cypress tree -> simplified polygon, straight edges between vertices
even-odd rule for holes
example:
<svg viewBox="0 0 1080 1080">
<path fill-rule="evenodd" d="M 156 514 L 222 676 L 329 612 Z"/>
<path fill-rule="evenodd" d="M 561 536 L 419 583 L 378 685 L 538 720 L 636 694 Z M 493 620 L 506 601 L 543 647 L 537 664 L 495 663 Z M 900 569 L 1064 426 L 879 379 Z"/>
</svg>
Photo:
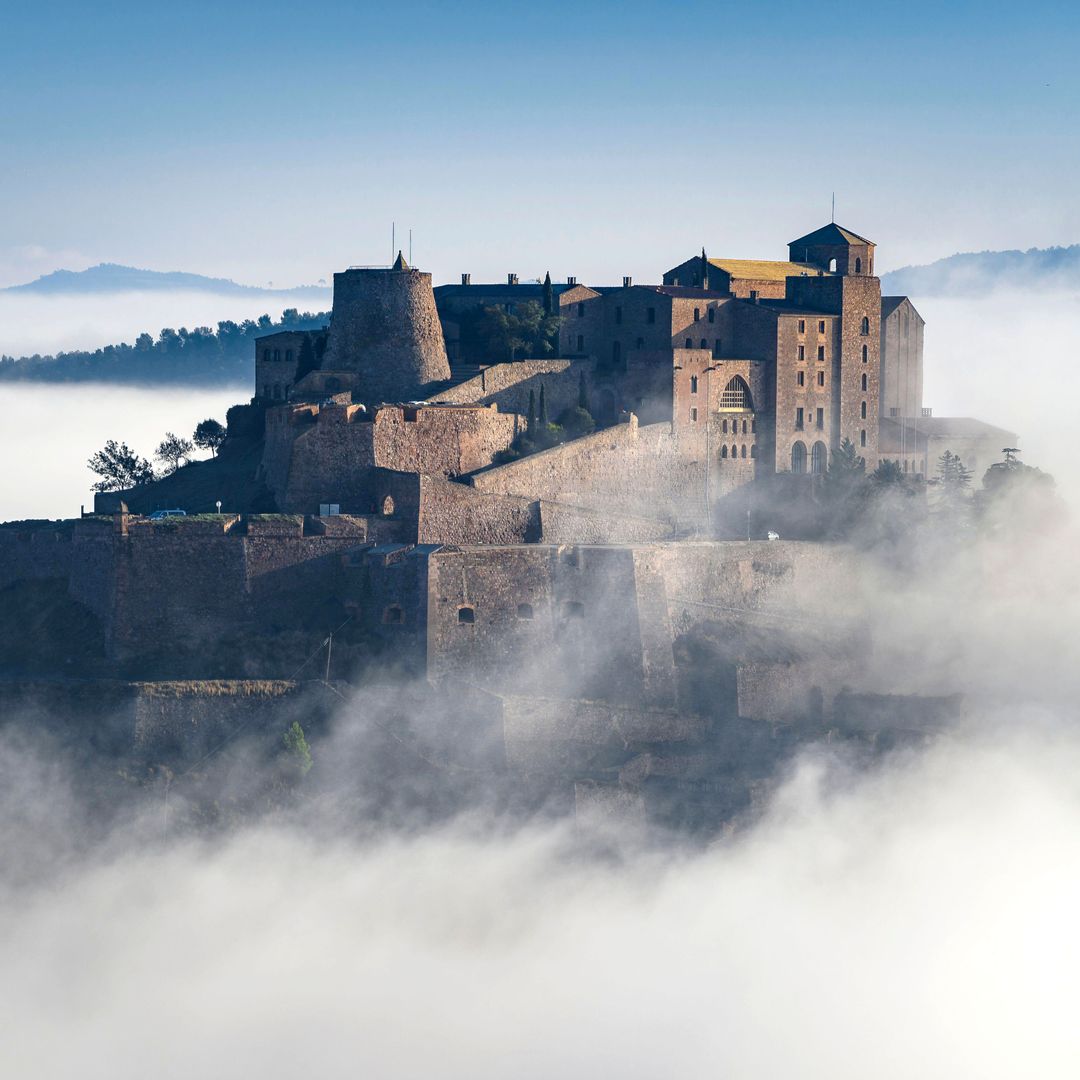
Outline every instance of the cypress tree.
<svg viewBox="0 0 1080 1080">
<path fill-rule="evenodd" d="M 541 383 L 539 399 L 539 423 L 541 430 L 546 430 L 549 422 L 545 394 L 545 386 Z"/>
<path fill-rule="evenodd" d="M 527 431 L 531 434 L 534 432 L 536 424 L 536 412 L 535 391 L 530 388 L 529 395 L 529 399 L 527 419 Z"/>
<path fill-rule="evenodd" d="M 545 315 L 549 316 L 553 314 L 554 302 L 552 285 L 550 276 L 550 272 L 547 272 L 543 284 L 543 308 Z"/>
<path fill-rule="evenodd" d="M 587 386 L 585 374 L 584 370 L 581 370 L 579 378 L 578 407 L 586 412 L 590 412 Z"/>
</svg>

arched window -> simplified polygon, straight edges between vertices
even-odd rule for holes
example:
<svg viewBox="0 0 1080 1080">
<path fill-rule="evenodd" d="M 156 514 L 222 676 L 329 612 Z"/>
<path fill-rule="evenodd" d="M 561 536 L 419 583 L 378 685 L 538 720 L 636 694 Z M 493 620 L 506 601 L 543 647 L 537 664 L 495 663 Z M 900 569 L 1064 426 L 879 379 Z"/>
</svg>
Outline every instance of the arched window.
<svg viewBox="0 0 1080 1080">
<path fill-rule="evenodd" d="M 463 606 L 458 608 L 457 616 L 459 624 L 473 624 L 475 621 L 475 612 L 473 608 L 468 606 Z"/>
<path fill-rule="evenodd" d="M 708 349 L 708 343 L 706 339 L 702 338 L 700 342 L 700 349 Z"/>
<path fill-rule="evenodd" d="M 698 390 L 698 376 L 691 376 L 690 381 L 690 390 L 691 394 L 697 394 Z"/>
<path fill-rule="evenodd" d="M 585 611 L 583 603 L 575 601 L 567 601 L 563 603 L 562 610 L 563 617 L 568 620 L 573 619 L 583 619 Z"/>
<path fill-rule="evenodd" d="M 867 434 L 865 428 L 861 431 L 860 442 L 861 447 L 865 447 L 867 443 Z"/>
<path fill-rule="evenodd" d="M 692 348 L 692 339 L 688 337 L 685 340 L 685 348 L 690 349 Z"/>
<path fill-rule="evenodd" d="M 791 456 L 791 473 L 800 475 L 806 473 L 806 447 L 801 441 L 797 441 L 792 445 Z"/>
<path fill-rule="evenodd" d="M 726 444 L 721 447 L 720 457 L 725 460 L 728 456 L 728 448 Z"/>
<path fill-rule="evenodd" d="M 533 620 L 533 610 L 532 605 L 525 603 L 517 604 L 517 617 L 522 620 Z"/>
<path fill-rule="evenodd" d="M 745 443 L 741 448 L 740 454 L 741 458 L 745 459 L 747 455 L 747 449 Z"/>
<path fill-rule="evenodd" d="M 862 363 L 868 363 L 868 346 L 864 344 L 862 347 Z"/>
<path fill-rule="evenodd" d="M 827 468 L 827 448 L 824 442 L 819 441 L 814 443 L 811 454 L 811 473 L 815 475 L 821 475 L 825 473 Z"/>
<path fill-rule="evenodd" d="M 273 349 L 273 358 L 275 362 L 280 361 L 280 349 Z"/>
<path fill-rule="evenodd" d="M 756 433 L 756 418 L 751 418 L 750 425 L 750 429 L 751 433 Z"/>
<path fill-rule="evenodd" d="M 867 402 L 862 400 L 861 407 L 861 418 L 866 420 L 867 414 Z"/>
<path fill-rule="evenodd" d="M 753 406 L 749 388 L 741 376 L 736 375 L 729 380 L 721 394 L 720 403 L 720 408 L 743 409 L 751 410 Z"/>
<path fill-rule="evenodd" d="M 395 507 L 393 498 L 388 494 L 384 499 L 382 505 L 382 515 L 388 517 L 393 516 Z"/>
<path fill-rule="evenodd" d="M 747 435 L 748 431 L 748 422 L 744 419 L 742 422 L 742 433 Z"/>
<path fill-rule="evenodd" d="M 722 433 L 726 434 L 728 431 L 728 422 L 725 418 L 722 422 Z"/>
<path fill-rule="evenodd" d="M 732 444 L 731 449 L 731 458 L 738 458 L 738 448 L 736 444 Z"/>
<path fill-rule="evenodd" d="M 860 257 L 856 257 L 855 262 L 855 273 L 860 275 L 862 266 Z"/>
<path fill-rule="evenodd" d="M 693 310 L 693 316 L 694 322 L 698 322 L 700 319 L 700 309 L 696 307 Z"/>
<path fill-rule="evenodd" d="M 863 316 L 861 324 L 861 331 L 862 335 L 868 335 L 870 331 L 870 321 L 868 316 Z"/>
<path fill-rule="evenodd" d="M 263 358 L 264 362 L 270 362 L 271 358 L 271 351 L 268 349 L 264 349 L 263 354 Z"/>
<path fill-rule="evenodd" d="M 832 258 L 829 262 L 828 267 L 829 271 L 835 273 L 837 269 L 837 262 L 836 258 Z"/>
<path fill-rule="evenodd" d="M 756 458 L 757 456 L 756 448 L 756 444 L 750 446 L 750 458 Z"/>
<path fill-rule="evenodd" d="M 293 359 L 293 349 L 288 349 L 285 354 L 285 358 L 287 363 L 291 363 Z"/>
<path fill-rule="evenodd" d="M 868 390 L 868 378 L 867 374 L 863 373 L 861 379 L 861 388 L 864 393 Z"/>
</svg>

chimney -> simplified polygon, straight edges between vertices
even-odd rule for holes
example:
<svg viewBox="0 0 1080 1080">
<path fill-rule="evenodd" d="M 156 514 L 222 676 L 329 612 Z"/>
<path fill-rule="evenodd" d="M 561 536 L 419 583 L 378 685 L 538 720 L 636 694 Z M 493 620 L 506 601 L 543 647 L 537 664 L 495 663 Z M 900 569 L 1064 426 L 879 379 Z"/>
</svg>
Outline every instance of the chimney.
<svg viewBox="0 0 1080 1080">
<path fill-rule="evenodd" d="M 623 287 L 627 288 L 631 287 L 632 283 L 632 278 L 629 276 L 623 276 Z"/>
<path fill-rule="evenodd" d="M 577 280 L 575 276 L 571 276 L 567 278 L 567 285 L 571 286 L 575 286 L 577 284 Z"/>
<path fill-rule="evenodd" d="M 471 285 L 471 274 L 467 273 L 463 273 L 461 276 L 461 283 L 463 286 L 467 286 Z"/>
<path fill-rule="evenodd" d="M 507 277 L 507 281 L 508 285 L 515 286 L 519 284 L 518 275 L 513 273 L 508 273 Z"/>
</svg>

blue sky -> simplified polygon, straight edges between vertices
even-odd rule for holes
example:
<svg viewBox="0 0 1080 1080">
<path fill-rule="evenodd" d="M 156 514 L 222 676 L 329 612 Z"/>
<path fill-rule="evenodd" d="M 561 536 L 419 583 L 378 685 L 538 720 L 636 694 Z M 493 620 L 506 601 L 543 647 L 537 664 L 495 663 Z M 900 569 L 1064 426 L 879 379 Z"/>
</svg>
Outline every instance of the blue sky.
<svg viewBox="0 0 1080 1080">
<path fill-rule="evenodd" d="M 781 257 L 787 240 L 828 220 L 830 192 L 837 190 L 838 220 L 879 242 L 879 269 L 972 249 L 1039 246 L 1080 242 L 1080 203 L 1076 200 L 1079 15 L 1065 5 L 776 3 L 766 5 L 617 3 L 186 3 L 14 4 L 0 6 L 0 285 L 51 269 L 112 261 L 286 285 L 317 280 L 346 264 L 386 261 L 391 221 L 414 230 L 415 261 L 444 281 L 467 269 L 479 278 L 571 274 L 594 281 L 650 280 L 703 245 L 716 255 Z"/>
</svg>

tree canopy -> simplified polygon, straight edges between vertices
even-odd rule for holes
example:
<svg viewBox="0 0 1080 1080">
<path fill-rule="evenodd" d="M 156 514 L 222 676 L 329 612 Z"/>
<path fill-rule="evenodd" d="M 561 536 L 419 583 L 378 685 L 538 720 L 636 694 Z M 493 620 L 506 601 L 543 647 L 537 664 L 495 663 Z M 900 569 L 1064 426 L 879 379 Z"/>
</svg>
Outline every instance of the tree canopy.
<svg viewBox="0 0 1080 1080">
<path fill-rule="evenodd" d="M 125 443 L 118 443 L 114 440 L 109 440 L 103 449 L 92 455 L 88 462 L 88 467 L 102 478 L 92 486 L 92 491 L 105 492 L 123 490 L 149 483 L 154 479 L 153 470 L 149 461 L 140 457 Z"/>
</svg>

